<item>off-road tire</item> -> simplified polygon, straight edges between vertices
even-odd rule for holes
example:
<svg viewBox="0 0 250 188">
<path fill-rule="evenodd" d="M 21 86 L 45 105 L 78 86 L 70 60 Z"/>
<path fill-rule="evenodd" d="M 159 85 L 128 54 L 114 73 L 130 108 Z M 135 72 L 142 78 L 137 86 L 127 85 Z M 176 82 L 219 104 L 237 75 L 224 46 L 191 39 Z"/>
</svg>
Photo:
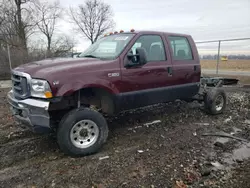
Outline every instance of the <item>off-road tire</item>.
<svg viewBox="0 0 250 188">
<path fill-rule="evenodd" d="M 97 152 L 103 145 L 106 141 L 108 136 L 108 127 L 107 123 L 105 119 L 99 112 L 92 110 L 88 108 L 80 108 L 72 110 L 63 117 L 58 127 L 57 132 L 57 141 L 60 148 L 65 154 L 76 157 L 89 155 Z M 98 126 L 99 130 L 99 134 L 97 139 L 95 143 L 92 145 L 86 148 L 80 148 L 75 146 L 72 142 L 70 138 L 70 132 L 73 126 L 78 122 L 87 119 L 92 121 Z"/>
<path fill-rule="evenodd" d="M 226 94 L 224 90 L 221 88 L 213 88 L 209 90 L 208 90 L 205 96 L 204 97 L 204 105 L 206 112 L 212 115 L 215 115 L 223 113 L 226 108 L 227 100 Z M 224 100 L 223 105 L 221 109 L 217 109 L 216 106 L 216 100 L 219 98 L 217 97 L 220 97 Z"/>
</svg>

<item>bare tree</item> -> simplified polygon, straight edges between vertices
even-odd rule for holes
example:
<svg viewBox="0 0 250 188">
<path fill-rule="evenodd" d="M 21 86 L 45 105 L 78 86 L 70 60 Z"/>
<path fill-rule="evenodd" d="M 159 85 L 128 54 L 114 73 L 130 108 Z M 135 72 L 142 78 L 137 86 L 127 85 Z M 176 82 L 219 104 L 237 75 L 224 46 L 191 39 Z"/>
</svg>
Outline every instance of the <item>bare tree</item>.
<svg viewBox="0 0 250 188">
<path fill-rule="evenodd" d="M 28 37 L 32 34 L 32 30 L 34 27 L 33 17 L 31 11 L 30 4 L 31 6 L 30 0 L 1 0 L 0 7 L 0 44 L 2 48 L 2 53 L 6 53 L 6 44 L 9 44 L 11 51 L 13 55 L 14 60 L 17 65 L 27 62 L 28 58 L 28 52 L 27 41 Z"/>
<path fill-rule="evenodd" d="M 76 24 L 78 30 L 85 36 L 93 43 L 102 35 L 106 32 L 114 27 L 114 22 L 112 17 L 113 15 L 110 5 L 106 4 L 100 0 L 86 0 L 84 5 L 80 5 L 76 8 L 70 8 L 70 16 L 74 24 Z"/>
<path fill-rule="evenodd" d="M 56 40 L 55 41 L 54 43 L 53 41 L 52 48 L 53 56 L 56 57 L 62 57 L 69 54 L 73 49 L 76 43 L 76 42 L 72 36 L 71 37 L 64 35 L 62 36 L 58 36 Z"/>
<path fill-rule="evenodd" d="M 17 36 L 18 36 L 21 47 L 26 51 L 27 51 L 27 40 L 29 36 L 34 28 L 35 24 L 34 23 L 34 19 L 30 5 L 31 5 L 31 0 L 14 0 L 15 5 L 14 11 L 15 9 L 15 14 L 13 18 L 15 28 Z M 13 1 L 13 0 L 9 0 L 9 2 Z"/>
<path fill-rule="evenodd" d="M 62 35 L 55 35 L 55 36 L 51 45 L 51 56 L 49 57 L 62 57 L 69 56 L 72 54 L 73 48 L 74 47 L 76 43 L 73 37 L 72 36 Z M 34 40 L 32 44 L 30 45 L 29 50 L 31 52 L 29 56 L 30 60 L 31 61 L 40 60 L 46 58 L 47 58 L 47 45 L 46 47 L 47 41 L 43 41 L 43 39 L 38 39 L 40 40 Z"/>
<path fill-rule="evenodd" d="M 55 31 L 57 22 L 60 18 L 60 17 L 62 10 L 60 6 L 59 1 L 57 1 L 53 3 L 45 2 L 41 3 L 40 1 L 36 1 L 35 4 L 35 9 L 37 16 L 37 26 L 40 31 L 44 34 L 47 40 L 47 55 L 49 56 L 51 55 L 51 51 L 52 39 L 54 32 Z"/>
<path fill-rule="evenodd" d="M 26 51 L 27 47 L 27 39 L 25 29 L 25 23 L 23 23 L 22 16 L 22 10 L 21 5 L 25 3 L 27 3 L 27 1 L 23 0 L 25 1 L 19 0 L 15 0 L 16 10 L 16 18 L 15 16 L 16 28 L 17 34 L 20 40 L 22 46 Z"/>
<path fill-rule="evenodd" d="M 2 2 L 0 8 L 0 34 L 5 37 L 1 37 L 7 42 L 12 42 L 13 45 L 17 45 L 27 51 L 27 40 L 30 35 L 31 35 L 35 25 L 34 22 L 33 15 L 31 12 L 31 8 L 30 6 L 31 4 L 29 0 L 22 0 L 24 1 L 18 0 L 2 0 Z M 15 39 L 15 42 L 13 42 L 13 39 Z"/>
<path fill-rule="evenodd" d="M 11 2 L 12 1 L 3 0 L 0 6 L 0 29 L 1 41 L 4 43 L 8 43 L 14 46 L 15 45 L 19 46 L 18 45 L 20 40 L 18 40 L 18 36 L 16 28 L 18 28 L 18 23 L 16 20 L 16 9 L 13 1 Z"/>
</svg>

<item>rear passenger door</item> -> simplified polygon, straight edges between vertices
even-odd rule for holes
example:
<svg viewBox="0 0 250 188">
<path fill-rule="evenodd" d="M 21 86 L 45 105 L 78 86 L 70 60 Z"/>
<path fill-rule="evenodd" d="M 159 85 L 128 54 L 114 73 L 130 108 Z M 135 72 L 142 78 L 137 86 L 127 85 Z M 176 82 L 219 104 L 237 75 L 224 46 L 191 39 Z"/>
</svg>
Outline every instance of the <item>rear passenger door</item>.
<svg viewBox="0 0 250 188">
<path fill-rule="evenodd" d="M 171 55 L 173 66 L 173 76 L 177 87 L 173 90 L 175 96 L 180 99 L 190 98 L 191 97 L 197 93 L 199 89 L 200 71 L 200 64 L 197 51 L 194 43 L 192 39 L 188 37 L 184 36 L 167 36 L 168 40 L 171 50 Z"/>
</svg>

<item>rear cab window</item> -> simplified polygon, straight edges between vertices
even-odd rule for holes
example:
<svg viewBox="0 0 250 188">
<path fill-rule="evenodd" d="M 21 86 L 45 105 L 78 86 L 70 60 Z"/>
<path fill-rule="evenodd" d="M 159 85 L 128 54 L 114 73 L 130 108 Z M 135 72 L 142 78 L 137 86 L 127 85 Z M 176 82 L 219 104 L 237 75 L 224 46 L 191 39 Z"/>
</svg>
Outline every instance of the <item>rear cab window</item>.
<svg viewBox="0 0 250 188">
<path fill-rule="evenodd" d="M 182 36 L 168 36 L 168 41 L 169 39 L 171 47 L 173 54 L 173 60 L 194 60 L 193 55 L 191 47 L 187 38 Z"/>
</svg>

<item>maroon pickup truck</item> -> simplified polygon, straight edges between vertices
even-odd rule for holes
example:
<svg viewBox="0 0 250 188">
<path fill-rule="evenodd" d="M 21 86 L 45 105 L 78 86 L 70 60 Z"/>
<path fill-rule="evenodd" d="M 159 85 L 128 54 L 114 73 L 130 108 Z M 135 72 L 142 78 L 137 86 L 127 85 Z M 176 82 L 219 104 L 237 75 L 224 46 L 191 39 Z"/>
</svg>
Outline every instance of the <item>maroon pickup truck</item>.
<svg viewBox="0 0 250 188">
<path fill-rule="evenodd" d="M 199 58 L 196 46 L 191 36 L 182 34 L 148 31 L 136 32 L 132 31 L 112 34 L 103 37 L 93 44 L 77 58 L 49 59 L 29 63 L 18 67 L 12 70 L 12 89 L 8 94 L 8 100 L 11 106 L 12 112 L 18 121 L 27 126 L 36 132 L 51 130 L 56 132 L 59 146 L 66 154 L 77 156 L 91 154 L 98 151 L 108 138 L 108 125 L 102 113 L 111 115 L 122 111 L 154 104 L 172 101 L 177 99 L 189 101 L 194 100 L 204 102 L 206 111 L 212 114 L 222 113 L 226 106 L 226 94 L 220 87 L 220 80 L 213 89 L 207 86 L 208 80 L 201 78 L 201 70 Z"/>
</svg>

